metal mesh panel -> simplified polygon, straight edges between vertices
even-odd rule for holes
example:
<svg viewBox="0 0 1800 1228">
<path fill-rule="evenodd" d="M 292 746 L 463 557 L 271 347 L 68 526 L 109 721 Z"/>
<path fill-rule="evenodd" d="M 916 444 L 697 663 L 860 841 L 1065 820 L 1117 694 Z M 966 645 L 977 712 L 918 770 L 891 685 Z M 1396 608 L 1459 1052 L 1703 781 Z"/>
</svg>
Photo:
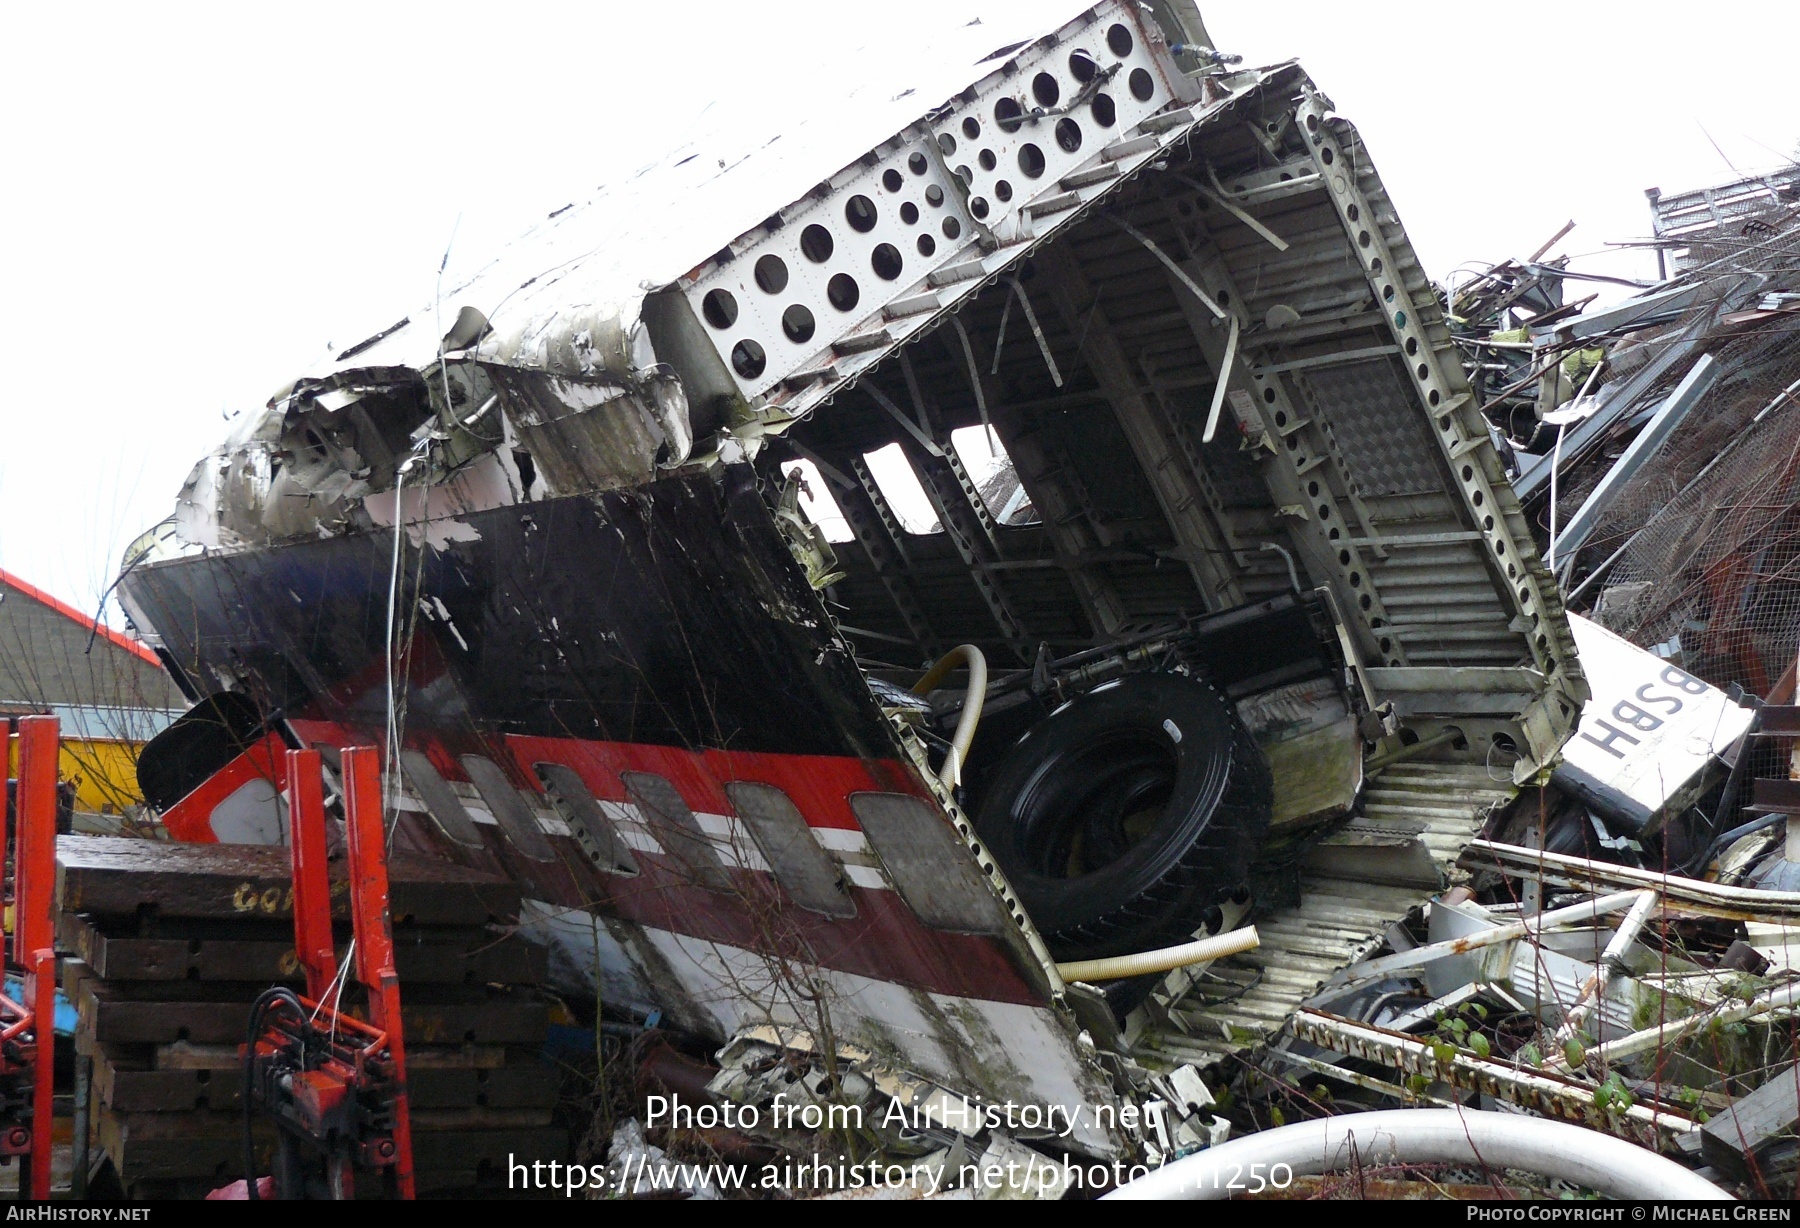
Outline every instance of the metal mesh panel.
<svg viewBox="0 0 1800 1228">
<path fill-rule="evenodd" d="M 1768 324 L 1747 334 L 1705 346 L 1727 373 L 1702 400 L 1679 430 L 1616 495 L 1606 515 L 1585 547 L 1588 561 L 1596 564 L 1617 549 L 1637 527 L 1646 525 L 1743 436 L 1755 418 L 1800 371 L 1800 359 L 1792 354 L 1800 340 L 1800 317 L 1784 323 Z M 1558 501 L 1565 518 L 1579 507 L 1591 487 L 1606 471 L 1598 465 L 1590 474 L 1563 484 Z M 1642 399 L 1645 406 L 1657 406 L 1687 372 L 1686 364 L 1672 371 Z"/>
<path fill-rule="evenodd" d="M 1740 684 L 1763 695 L 1794 659 L 1800 624 L 1800 316 L 1786 308 L 1787 298 L 1770 292 L 1800 284 L 1800 213 L 1783 201 L 1755 215 L 1736 214 L 1694 236 L 1689 253 L 1703 259 L 1711 290 L 1682 323 L 1647 341 L 1663 344 L 1703 317 L 1708 331 L 1697 351 L 1712 355 L 1724 374 L 1671 438 L 1622 486 L 1582 551 L 1581 563 L 1590 569 L 1616 557 L 1594 614 L 1603 624 L 1717 685 Z M 1559 506 L 1571 513 L 1606 469 L 1598 465 L 1560 491 Z M 1685 372 L 1685 363 L 1643 396 L 1633 412 L 1653 410 Z"/>
<path fill-rule="evenodd" d="M 1636 508 L 1654 507 L 1634 536 L 1619 529 L 1630 520 L 1615 516 L 1607 535 L 1590 548 L 1610 553 L 1624 544 L 1626 550 L 1606 580 L 1608 590 L 1598 612 L 1603 622 L 1640 645 L 1676 660 L 1687 670 L 1722 686 L 1735 681 L 1762 695 L 1793 659 L 1800 636 L 1800 404 L 1782 392 L 1800 379 L 1800 355 L 1766 368 L 1758 377 L 1725 384 L 1707 399 L 1705 424 L 1676 438 L 1633 483 L 1628 491 Z M 1777 404 L 1760 423 L 1750 421 L 1773 402 Z M 1800 324 L 1785 325 L 1790 345 Z"/>
</svg>

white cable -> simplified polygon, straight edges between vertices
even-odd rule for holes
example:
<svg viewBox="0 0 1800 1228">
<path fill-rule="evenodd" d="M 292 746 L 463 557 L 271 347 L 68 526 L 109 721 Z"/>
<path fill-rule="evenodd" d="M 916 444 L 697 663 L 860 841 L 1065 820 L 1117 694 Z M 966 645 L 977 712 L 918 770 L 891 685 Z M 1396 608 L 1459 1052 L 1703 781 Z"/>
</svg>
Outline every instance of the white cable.
<svg viewBox="0 0 1800 1228">
<path fill-rule="evenodd" d="M 397 660 L 396 645 L 397 600 L 402 541 L 404 480 L 408 471 L 423 458 L 429 439 L 418 442 L 412 455 L 396 470 L 394 514 L 394 534 L 386 615 L 386 757 L 383 796 L 386 810 L 398 812 L 400 730 L 395 673 Z"/>
<path fill-rule="evenodd" d="M 353 937 L 332 981 L 327 986 L 325 992 L 316 1004 L 308 1023 L 314 1023 L 325 1006 L 326 997 L 331 997 L 331 1008 L 334 1018 L 334 1028 L 333 1035 L 335 1040 L 335 1018 L 345 985 L 347 981 L 348 971 L 354 959 L 356 944 Z"/>
</svg>

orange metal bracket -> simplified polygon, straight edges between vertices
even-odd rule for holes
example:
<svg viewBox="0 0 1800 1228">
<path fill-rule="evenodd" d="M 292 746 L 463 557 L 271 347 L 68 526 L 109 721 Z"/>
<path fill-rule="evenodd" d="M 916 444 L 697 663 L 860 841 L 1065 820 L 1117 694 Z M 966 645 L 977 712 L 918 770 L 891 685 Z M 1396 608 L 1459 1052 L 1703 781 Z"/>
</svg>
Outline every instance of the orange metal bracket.
<svg viewBox="0 0 1800 1228">
<path fill-rule="evenodd" d="M 303 1049 L 322 1039 L 323 1061 L 295 1074 L 289 1091 L 303 1118 L 317 1124 L 375 1071 L 393 1086 L 391 1134 L 364 1141 L 363 1161 L 374 1167 L 392 1167 L 401 1198 L 416 1197 L 398 981 L 394 966 L 380 755 L 373 747 L 354 747 L 343 753 L 344 792 L 351 915 L 355 937 L 354 974 L 368 988 L 368 1023 L 338 1014 L 330 998 L 339 969 L 334 948 L 320 754 L 312 750 L 285 752 L 294 894 L 296 951 L 306 977 L 305 1017 L 287 1021 L 275 1016 L 257 1050 L 270 1058 L 298 1042 Z M 329 1162 L 329 1183 L 335 1197 L 353 1197 L 350 1154 L 334 1151 Z"/>
<path fill-rule="evenodd" d="M 50 1197 L 53 1099 L 55 990 L 54 914 L 56 821 L 59 721 L 53 716 L 27 716 L 19 719 L 18 807 L 14 859 L 14 924 L 11 961 L 23 974 L 23 1006 L 30 1033 L 33 1090 L 28 1161 L 21 1175 L 30 1197 L 39 1201 Z M 0 849 L 4 848 L 4 827 L 0 824 Z"/>
<path fill-rule="evenodd" d="M 337 969 L 330 913 L 330 892 L 320 753 L 312 750 L 290 750 L 286 752 L 286 770 L 290 820 L 290 838 L 297 959 L 305 972 L 307 996 L 316 1001 L 323 1000 L 336 976 Z"/>
<path fill-rule="evenodd" d="M 345 806 L 352 915 L 356 942 L 356 974 L 368 991 L 370 1024 L 386 1034 L 400 1090 L 393 1108 L 396 1176 L 401 1198 L 414 1199 L 415 1189 L 398 977 L 394 965 L 387 858 L 387 844 L 379 751 L 372 747 L 353 747 L 342 752 L 346 797 Z"/>
</svg>

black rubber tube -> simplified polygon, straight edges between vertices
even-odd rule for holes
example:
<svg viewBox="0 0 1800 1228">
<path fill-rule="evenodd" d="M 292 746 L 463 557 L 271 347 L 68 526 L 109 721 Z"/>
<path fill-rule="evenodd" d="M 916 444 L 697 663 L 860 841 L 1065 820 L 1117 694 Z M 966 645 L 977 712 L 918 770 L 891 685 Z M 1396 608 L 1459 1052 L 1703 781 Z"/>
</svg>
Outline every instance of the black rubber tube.
<svg viewBox="0 0 1800 1228">
<path fill-rule="evenodd" d="M 254 1157 L 253 1126 L 254 1117 L 252 1092 L 256 1046 L 261 1034 L 263 1022 L 268 1013 L 277 1006 L 287 1006 L 303 1022 L 306 1017 L 305 1008 L 296 994 L 286 987 L 276 986 L 262 992 L 253 1003 L 250 1011 L 243 1064 L 241 1097 L 243 1106 L 244 1130 L 244 1165 L 247 1200 L 261 1201 Z"/>
</svg>

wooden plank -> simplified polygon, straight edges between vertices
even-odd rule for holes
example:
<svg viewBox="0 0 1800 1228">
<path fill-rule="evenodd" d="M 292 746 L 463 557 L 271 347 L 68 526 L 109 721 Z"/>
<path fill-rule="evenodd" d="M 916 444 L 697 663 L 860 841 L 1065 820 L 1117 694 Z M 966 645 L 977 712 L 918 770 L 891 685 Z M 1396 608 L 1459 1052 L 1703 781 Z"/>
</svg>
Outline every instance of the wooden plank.
<svg viewBox="0 0 1800 1228">
<path fill-rule="evenodd" d="M 170 1114 L 119 1114 L 100 1112 L 96 1122 L 99 1144 L 113 1160 L 125 1184 L 172 1179 L 205 1179 L 219 1184 L 242 1176 L 243 1150 L 241 1113 Z M 567 1160 L 571 1151 L 568 1131 L 552 1126 L 492 1129 L 415 1131 L 413 1151 L 417 1170 L 434 1174 L 434 1185 L 441 1189 L 484 1172 L 504 1178 L 508 1161 Z M 259 1121 L 254 1133 L 259 1171 L 268 1173 L 274 1141 L 273 1123 Z"/>
<path fill-rule="evenodd" d="M 567 1131 L 556 1126 L 520 1129 L 498 1130 L 415 1131 L 413 1145 L 415 1168 L 420 1171 L 475 1171 L 484 1165 L 499 1169 L 503 1180 L 509 1158 L 520 1162 L 568 1160 L 570 1152 L 570 1139 Z"/>
<path fill-rule="evenodd" d="M 241 1042 L 247 1029 L 250 1003 L 246 1001 L 135 1001 L 114 996 L 103 983 L 84 981 L 76 1000 L 80 1031 L 94 1042 L 129 1044 L 168 1044 L 178 1041 L 218 1045 Z M 409 1046 L 439 1044 L 539 1044 L 546 1034 L 549 1013 L 544 1003 L 525 1001 L 496 1001 L 475 1003 L 403 1004 L 403 1024 Z"/>
<path fill-rule="evenodd" d="M 540 1002 L 514 1001 L 461 1004 L 406 1003 L 402 1003 L 403 1024 L 409 1057 L 413 1046 L 440 1044 L 541 1044 L 548 1034 L 548 1005 Z"/>
<path fill-rule="evenodd" d="M 540 1060 L 532 1059 L 496 1070 L 412 1068 L 409 1054 L 408 1089 L 414 1111 L 463 1106 L 480 1107 L 498 1110 L 553 1108 L 561 1095 L 561 1076 L 556 1068 Z"/>
<path fill-rule="evenodd" d="M 223 1044 L 235 1038 L 241 1043 L 248 1024 L 248 1003 L 142 1003 L 99 998 L 86 990 L 76 999 L 79 1032 L 84 1038 L 101 1043 L 163 1043 L 181 1040 Z"/>
<path fill-rule="evenodd" d="M 1767 1178 L 1776 1153 L 1794 1151 L 1796 1123 L 1800 1123 L 1800 1066 L 1790 1066 L 1707 1122 L 1701 1132 L 1701 1155 L 1707 1163 L 1744 1181 L 1752 1178 L 1752 1165 Z"/>
<path fill-rule="evenodd" d="M 101 1053 L 121 1055 L 130 1064 L 143 1068 L 162 1070 L 233 1070 L 242 1068 L 237 1044 L 203 1045 L 177 1041 L 170 1044 L 130 1046 L 111 1045 L 99 1046 Z M 428 1070 L 496 1070 L 514 1064 L 538 1061 L 535 1050 L 527 1049 L 512 1051 L 498 1045 L 462 1045 L 454 1047 L 424 1047 L 406 1054 L 409 1072 Z"/>
<path fill-rule="evenodd" d="M 538 1060 L 493 1070 L 435 1068 L 409 1069 L 408 1090 L 415 1112 L 531 1113 L 531 1119 L 472 1118 L 461 1123 L 444 1118 L 442 1126 L 506 1126 L 547 1124 L 560 1092 L 558 1072 Z M 233 1053 L 230 1064 L 220 1067 L 129 1069 L 105 1054 L 95 1062 L 95 1092 L 102 1107 L 118 1113 L 238 1111 L 241 1107 L 241 1066 Z"/>
<path fill-rule="evenodd" d="M 554 1106 L 499 1108 L 483 1106 L 459 1106 L 430 1109 L 413 1109 L 412 1123 L 414 1130 L 525 1129 L 550 1125 Z"/>
<path fill-rule="evenodd" d="M 213 937 L 141 937 L 110 934 L 106 923 L 96 916 L 65 913 L 59 919 L 59 943 L 89 965 L 99 977 L 110 982 L 145 981 L 255 982 L 264 987 L 273 982 L 300 984 L 292 939 L 248 941 Z M 396 934 L 397 969 L 404 984 L 428 983 L 499 984 L 537 984 L 545 975 L 545 949 L 522 938 L 481 933 L 465 936 L 458 930 L 440 940 L 434 933 Z"/>
<path fill-rule="evenodd" d="M 95 1060 L 94 1091 L 102 1108 L 121 1114 L 156 1112 L 184 1113 L 237 1110 L 241 1104 L 241 1070 L 140 1070 L 122 1069 L 102 1055 Z"/>
<path fill-rule="evenodd" d="M 115 837 L 61 836 L 57 848 L 57 903 L 66 912 L 210 918 L 292 918 L 291 872 L 286 847 L 188 844 Z M 434 859 L 397 853 L 390 863 L 391 905 L 395 924 L 465 925 L 516 921 L 520 889 L 510 881 Z M 333 916 L 347 919 L 347 880 L 342 862 L 334 862 L 332 882 Z"/>
<path fill-rule="evenodd" d="M 100 1146 L 112 1160 L 123 1183 L 200 1177 L 220 1183 L 241 1177 L 244 1151 L 242 1115 L 235 1113 L 125 1115 L 102 1111 L 96 1115 L 96 1132 Z M 271 1121 L 257 1122 L 253 1132 L 260 1172 L 269 1172 L 276 1132 Z M 148 1128 L 161 1119 L 172 1124 L 168 1130 Z"/>
</svg>

